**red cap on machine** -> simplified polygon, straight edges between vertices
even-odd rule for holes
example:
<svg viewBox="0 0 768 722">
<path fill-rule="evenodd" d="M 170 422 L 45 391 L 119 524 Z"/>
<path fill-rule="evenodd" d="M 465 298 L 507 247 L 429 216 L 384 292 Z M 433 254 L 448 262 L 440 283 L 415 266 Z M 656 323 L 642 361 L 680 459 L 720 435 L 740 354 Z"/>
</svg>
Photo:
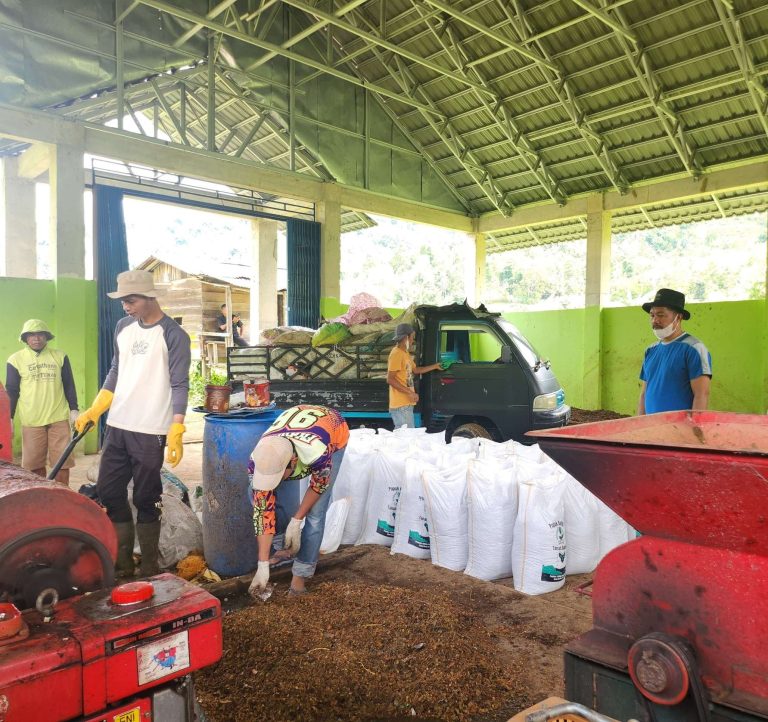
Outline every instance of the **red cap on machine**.
<svg viewBox="0 0 768 722">
<path fill-rule="evenodd" d="M 130 605 L 145 601 L 151 598 L 154 594 L 154 588 L 151 582 L 143 581 L 136 581 L 120 585 L 112 590 L 111 596 L 111 600 L 114 604 L 121 605 Z"/>
</svg>

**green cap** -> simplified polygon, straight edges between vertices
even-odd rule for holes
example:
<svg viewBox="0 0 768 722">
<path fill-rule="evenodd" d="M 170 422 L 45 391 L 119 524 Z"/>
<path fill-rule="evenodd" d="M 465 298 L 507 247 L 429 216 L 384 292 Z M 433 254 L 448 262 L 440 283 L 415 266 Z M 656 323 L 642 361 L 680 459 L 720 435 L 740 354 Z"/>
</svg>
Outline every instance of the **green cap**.
<svg viewBox="0 0 768 722">
<path fill-rule="evenodd" d="M 54 338 L 47 325 L 45 322 L 39 319 L 29 319 L 24 324 L 19 339 L 21 342 L 26 343 L 26 336 L 31 333 L 46 333 L 49 341 Z"/>
</svg>

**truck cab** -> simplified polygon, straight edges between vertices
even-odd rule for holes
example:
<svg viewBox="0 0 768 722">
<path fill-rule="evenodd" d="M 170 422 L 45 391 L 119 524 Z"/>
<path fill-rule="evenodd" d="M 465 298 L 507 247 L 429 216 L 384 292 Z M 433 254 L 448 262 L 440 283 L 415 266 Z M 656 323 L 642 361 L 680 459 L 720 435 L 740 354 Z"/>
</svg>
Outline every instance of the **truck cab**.
<svg viewBox="0 0 768 722">
<path fill-rule="evenodd" d="M 566 425 L 570 416 L 570 407 L 565 404 L 565 395 L 550 367 L 514 325 L 483 307 L 473 309 L 465 303 L 439 307 L 424 306 L 417 309 L 419 366 L 448 361 L 454 363 L 448 370 L 424 374 L 420 381 L 420 397 L 422 421 L 430 432 L 445 431 L 448 440 L 453 436 L 480 436 L 502 440 L 510 438 L 521 439 L 527 431 Z"/>
<path fill-rule="evenodd" d="M 420 375 L 415 381 L 420 399 L 415 411 L 416 422 L 431 432 L 445 432 L 447 442 L 454 436 L 478 436 L 502 441 L 510 438 L 523 441 L 525 432 L 566 425 L 570 416 L 570 407 L 565 404 L 565 395 L 550 367 L 514 325 L 481 306 L 477 308 L 458 303 L 444 306 L 418 306 L 408 319 L 417 329 L 416 345 L 412 352 L 419 367 L 446 361 L 454 362 L 449 369 Z M 277 345 L 227 349 L 228 377 L 234 388 L 249 378 L 261 377 L 269 379 L 271 396 L 280 408 L 307 403 L 329 406 L 341 412 L 351 426 L 393 428 L 388 409 L 387 360 L 394 343 L 392 330 L 387 331 L 375 340 L 316 348 L 309 345 Z"/>
</svg>

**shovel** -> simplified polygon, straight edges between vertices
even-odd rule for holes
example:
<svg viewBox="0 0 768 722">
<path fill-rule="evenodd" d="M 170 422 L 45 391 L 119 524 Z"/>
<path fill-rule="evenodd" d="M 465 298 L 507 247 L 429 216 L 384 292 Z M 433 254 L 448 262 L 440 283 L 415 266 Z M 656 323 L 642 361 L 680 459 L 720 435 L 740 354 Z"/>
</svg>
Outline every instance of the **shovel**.
<svg viewBox="0 0 768 722">
<path fill-rule="evenodd" d="M 54 481 L 56 476 L 76 445 L 94 425 L 93 422 L 89 421 L 80 433 L 75 432 L 72 439 L 67 446 L 62 454 L 47 476 L 46 479 L 50 481 Z"/>
</svg>

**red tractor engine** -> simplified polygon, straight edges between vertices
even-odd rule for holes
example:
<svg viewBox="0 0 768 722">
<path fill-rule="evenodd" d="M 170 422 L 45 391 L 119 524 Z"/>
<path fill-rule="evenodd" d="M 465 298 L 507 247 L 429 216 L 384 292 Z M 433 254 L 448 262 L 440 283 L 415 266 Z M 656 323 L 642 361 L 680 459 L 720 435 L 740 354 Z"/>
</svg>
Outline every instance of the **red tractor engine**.
<svg viewBox="0 0 768 722">
<path fill-rule="evenodd" d="M 191 722 L 196 719 L 192 673 L 219 660 L 222 653 L 221 607 L 217 599 L 200 588 L 168 573 L 111 588 L 117 543 L 114 530 L 104 511 L 90 499 L 6 463 L 0 464 L 0 722 L 150 722 Z"/>
</svg>

